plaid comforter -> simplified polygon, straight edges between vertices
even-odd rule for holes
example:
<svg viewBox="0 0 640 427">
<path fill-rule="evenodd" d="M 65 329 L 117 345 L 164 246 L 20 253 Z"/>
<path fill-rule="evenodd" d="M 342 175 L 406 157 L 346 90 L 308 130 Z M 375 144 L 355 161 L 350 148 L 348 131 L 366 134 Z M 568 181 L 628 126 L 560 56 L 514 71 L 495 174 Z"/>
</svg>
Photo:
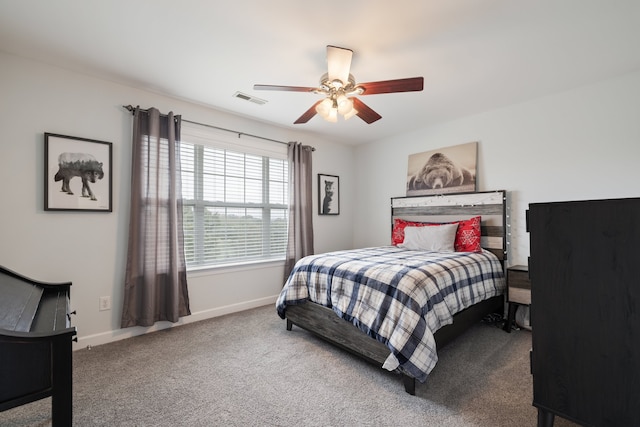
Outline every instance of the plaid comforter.
<svg viewBox="0 0 640 427">
<path fill-rule="evenodd" d="M 416 251 L 390 246 L 354 250 L 340 251 L 305 257 L 296 264 L 277 300 L 276 306 L 279 316 L 284 318 L 287 305 L 300 304 L 309 300 L 331 308 L 342 318 L 352 323 L 370 336 L 385 344 L 397 360 L 400 369 L 423 382 L 438 360 L 433 333 L 443 326 L 452 323 L 454 314 L 480 301 L 503 293 L 505 286 L 504 274 L 500 262 L 495 255 L 487 251 L 480 253 L 459 252 L 447 253 Z"/>
</svg>

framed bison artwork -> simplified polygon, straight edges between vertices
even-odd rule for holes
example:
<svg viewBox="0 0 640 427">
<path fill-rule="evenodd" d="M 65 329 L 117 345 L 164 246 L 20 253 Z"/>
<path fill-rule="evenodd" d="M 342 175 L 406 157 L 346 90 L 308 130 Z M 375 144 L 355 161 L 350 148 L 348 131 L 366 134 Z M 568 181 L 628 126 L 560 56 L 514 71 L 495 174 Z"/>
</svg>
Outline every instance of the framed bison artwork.
<svg viewBox="0 0 640 427">
<path fill-rule="evenodd" d="M 44 158 L 44 210 L 51 211 L 89 211 L 112 212 L 112 144 L 107 142 L 50 133 L 45 133 Z"/>
<path fill-rule="evenodd" d="M 339 177 L 334 175 L 318 174 L 318 205 L 319 215 L 339 215 L 340 211 L 340 204 L 339 202 L 340 198 Z"/>
<path fill-rule="evenodd" d="M 410 196 L 443 194 L 457 192 L 477 192 L 476 182 L 477 172 L 476 168 L 477 154 L 477 141 L 465 144 L 442 148 L 435 150 L 409 155 L 408 163 L 406 195 Z"/>
</svg>

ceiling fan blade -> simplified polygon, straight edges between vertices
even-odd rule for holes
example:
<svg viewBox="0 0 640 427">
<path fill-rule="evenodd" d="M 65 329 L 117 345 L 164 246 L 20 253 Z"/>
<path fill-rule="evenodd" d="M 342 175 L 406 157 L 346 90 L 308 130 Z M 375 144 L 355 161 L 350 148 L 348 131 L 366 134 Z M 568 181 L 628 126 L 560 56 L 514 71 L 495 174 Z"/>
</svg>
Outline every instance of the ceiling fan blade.
<svg viewBox="0 0 640 427">
<path fill-rule="evenodd" d="M 337 79 L 341 81 L 346 85 L 349 80 L 349 75 L 353 51 L 349 49 L 328 45 L 327 50 L 328 78 L 331 81 Z"/>
<path fill-rule="evenodd" d="M 321 102 L 324 100 L 319 100 L 310 108 L 297 119 L 294 123 L 295 124 L 301 124 L 306 123 L 317 114 L 316 110 L 316 106 Z"/>
<path fill-rule="evenodd" d="M 254 84 L 254 90 L 266 90 L 283 91 L 306 92 L 314 92 L 318 88 L 312 87 L 289 86 L 277 85 L 272 85 Z"/>
<path fill-rule="evenodd" d="M 415 77 L 413 78 L 409 78 L 365 83 L 361 83 L 356 86 L 363 88 L 365 91 L 360 95 L 366 95 L 390 93 L 418 91 L 422 91 L 424 84 L 424 77 Z"/>
<path fill-rule="evenodd" d="M 379 114 L 358 99 L 352 96 L 353 105 L 357 112 L 357 116 L 359 117 L 367 123 L 370 124 L 382 118 Z"/>
</svg>

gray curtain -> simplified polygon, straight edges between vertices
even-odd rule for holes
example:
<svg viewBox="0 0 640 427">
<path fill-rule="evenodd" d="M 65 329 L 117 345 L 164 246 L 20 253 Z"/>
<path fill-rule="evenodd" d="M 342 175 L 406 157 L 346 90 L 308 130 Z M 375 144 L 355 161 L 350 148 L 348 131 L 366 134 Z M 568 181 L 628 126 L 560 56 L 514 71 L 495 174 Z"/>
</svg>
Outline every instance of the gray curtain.
<svg viewBox="0 0 640 427">
<path fill-rule="evenodd" d="M 289 215 L 288 238 L 285 266 L 285 281 L 296 262 L 303 257 L 314 253 L 313 230 L 312 179 L 312 155 L 313 147 L 305 146 L 300 143 L 290 142 L 288 146 L 289 186 Z"/>
<path fill-rule="evenodd" d="M 179 318 L 190 314 L 184 253 L 180 169 L 180 151 L 179 146 L 181 118 L 172 114 L 161 115 L 157 109 L 141 110 L 137 107 L 134 112 L 130 218 L 127 263 L 125 276 L 124 305 L 120 327 L 150 326 L 159 321 L 177 322 Z"/>
</svg>

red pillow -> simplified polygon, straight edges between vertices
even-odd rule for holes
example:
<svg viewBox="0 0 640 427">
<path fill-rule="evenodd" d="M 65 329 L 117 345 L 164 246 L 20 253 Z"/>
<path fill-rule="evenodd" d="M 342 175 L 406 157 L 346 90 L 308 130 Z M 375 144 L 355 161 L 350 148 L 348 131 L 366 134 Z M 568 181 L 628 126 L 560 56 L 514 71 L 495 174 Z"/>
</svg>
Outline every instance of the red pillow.
<svg viewBox="0 0 640 427">
<path fill-rule="evenodd" d="M 477 216 L 467 220 L 455 221 L 446 224 L 457 223 L 458 227 L 454 243 L 454 250 L 457 252 L 481 252 L 481 217 Z M 438 223 L 416 222 L 408 221 L 401 219 L 394 219 L 394 224 L 392 232 L 392 245 L 396 246 L 404 241 L 404 228 L 407 226 L 429 226 L 442 225 Z"/>
<path fill-rule="evenodd" d="M 477 216 L 467 220 L 457 221 L 458 225 L 454 246 L 455 251 L 460 252 L 482 252 L 481 243 L 481 217 Z"/>
</svg>

